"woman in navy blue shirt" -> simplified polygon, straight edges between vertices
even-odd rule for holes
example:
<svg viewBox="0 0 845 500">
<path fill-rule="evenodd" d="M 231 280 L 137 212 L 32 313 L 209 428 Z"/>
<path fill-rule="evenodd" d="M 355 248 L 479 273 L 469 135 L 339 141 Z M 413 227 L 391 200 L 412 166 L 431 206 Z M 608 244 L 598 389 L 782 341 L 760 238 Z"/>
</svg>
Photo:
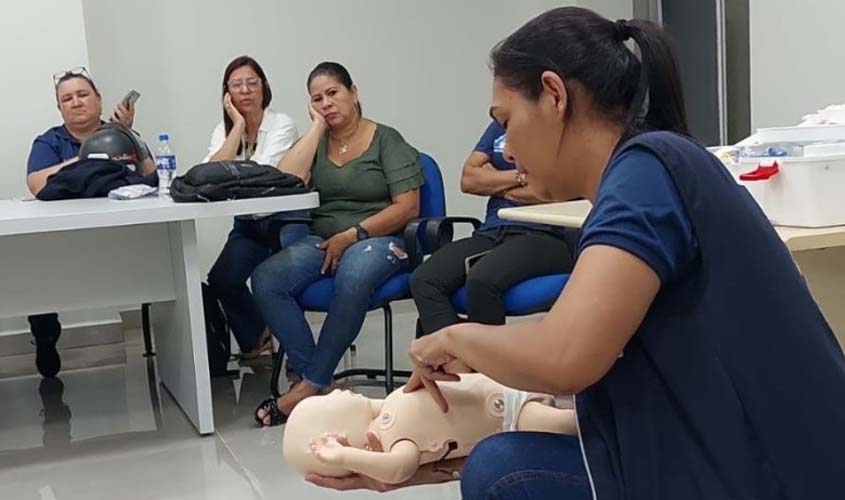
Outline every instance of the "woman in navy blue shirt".
<svg viewBox="0 0 845 500">
<path fill-rule="evenodd" d="M 34 139 L 27 163 L 27 186 L 32 194 L 37 195 L 45 186 L 49 177 L 67 166 L 77 162 L 81 144 L 104 123 L 101 118 L 102 108 L 102 96 L 84 66 L 58 73 L 53 76 L 57 106 L 62 118 L 62 124 L 52 127 Z M 62 330 L 57 313 L 29 315 L 28 319 L 36 347 L 36 365 L 40 374 L 46 378 L 54 377 L 61 370 L 61 359 L 55 346 Z M 135 111 L 134 104 L 130 103 L 126 106 L 120 102 L 114 108 L 111 119 L 131 128 Z M 149 157 L 144 164 L 144 172 L 154 171 L 155 165 Z"/>
<path fill-rule="evenodd" d="M 595 206 L 584 225 L 578 258 L 568 285 L 550 312 L 540 320 L 500 326 L 457 324 L 415 341 L 409 353 L 416 371 L 406 390 L 425 388 L 447 410 L 436 382 L 456 378 L 456 366 L 467 366 L 502 383 L 523 390 L 575 396 L 579 437 L 536 433 L 500 433 L 479 444 L 467 460 L 437 464 L 414 481 L 428 481 L 461 475 L 463 499 L 713 500 L 718 499 L 795 500 L 841 498 L 845 489 L 845 461 L 839 458 L 845 446 L 845 358 L 783 242 L 747 192 L 736 184 L 718 160 L 688 136 L 683 100 L 675 61 L 665 35 L 653 24 L 640 20 L 611 22 L 586 9 L 567 7 L 546 12 L 515 32 L 493 50 L 494 81 L 491 114 L 509 133 L 506 152 L 546 198 L 563 199 L 582 196 Z M 361 477 L 337 481 L 311 480 L 334 487 L 379 487 Z M 626 42 L 639 48 L 639 59 Z"/>
<path fill-rule="evenodd" d="M 466 161 L 462 171 L 461 188 L 464 193 L 489 196 L 484 222 L 473 235 L 444 246 L 416 269 L 411 279 L 411 290 L 418 310 L 422 334 L 430 334 L 460 321 L 450 298 L 463 285 L 467 289 L 467 319 L 472 322 L 493 325 L 505 324 L 504 293 L 514 285 L 534 277 L 571 272 L 578 231 L 539 224 L 513 222 L 500 219 L 497 214 L 500 209 L 542 202 L 528 185 L 527 177 L 503 156 L 507 138 L 504 129 L 494 120 L 486 129 Z"/>
</svg>

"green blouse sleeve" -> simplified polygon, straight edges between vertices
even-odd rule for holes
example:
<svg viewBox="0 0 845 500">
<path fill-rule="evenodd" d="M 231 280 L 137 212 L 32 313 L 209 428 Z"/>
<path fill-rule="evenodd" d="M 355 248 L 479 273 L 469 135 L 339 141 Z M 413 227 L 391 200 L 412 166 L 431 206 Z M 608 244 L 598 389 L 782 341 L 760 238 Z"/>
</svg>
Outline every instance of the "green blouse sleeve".
<svg viewBox="0 0 845 500">
<path fill-rule="evenodd" d="M 394 197 L 405 192 L 418 188 L 423 185 L 425 181 L 418 151 L 406 142 L 398 131 L 383 125 L 384 130 L 381 140 L 380 158 L 391 196 Z"/>
</svg>

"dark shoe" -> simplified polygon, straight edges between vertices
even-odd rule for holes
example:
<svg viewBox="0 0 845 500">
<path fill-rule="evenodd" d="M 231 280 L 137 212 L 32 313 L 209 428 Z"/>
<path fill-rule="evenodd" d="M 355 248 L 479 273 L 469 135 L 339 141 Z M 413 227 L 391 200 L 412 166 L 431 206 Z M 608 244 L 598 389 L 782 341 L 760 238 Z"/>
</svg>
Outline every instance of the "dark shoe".
<svg viewBox="0 0 845 500">
<path fill-rule="evenodd" d="M 61 368 L 61 360 L 56 348 L 56 341 L 45 341 L 36 341 L 36 366 L 40 374 L 45 378 L 52 378 L 57 375 Z"/>
<path fill-rule="evenodd" d="M 277 405 L 275 398 L 270 398 L 265 400 L 256 408 L 254 416 L 257 423 L 261 426 L 277 426 L 286 423 L 289 416 L 280 410 Z M 259 417 L 258 412 L 263 409 L 269 416 L 269 424 L 265 425 L 264 421 Z"/>
<path fill-rule="evenodd" d="M 261 339 L 261 344 L 252 351 L 248 352 L 244 352 L 240 353 L 238 357 L 240 360 L 247 361 L 254 360 L 265 354 L 272 354 L 272 341 L 269 336 L 262 340 Z"/>
</svg>

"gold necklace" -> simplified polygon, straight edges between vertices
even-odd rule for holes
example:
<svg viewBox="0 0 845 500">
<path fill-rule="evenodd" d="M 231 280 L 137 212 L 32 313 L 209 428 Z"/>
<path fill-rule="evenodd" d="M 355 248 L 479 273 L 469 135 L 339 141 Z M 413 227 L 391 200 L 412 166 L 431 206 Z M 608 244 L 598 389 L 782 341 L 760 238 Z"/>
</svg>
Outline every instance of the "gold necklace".
<svg viewBox="0 0 845 500">
<path fill-rule="evenodd" d="M 338 144 L 338 154 L 342 156 L 348 152 L 349 148 L 349 142 L 356 134 L 360 124 L 360 120 L 359 119 L 355 126 L 355 128 L 352 132 L 348 137 L 349 141 Z M 332 138 L 335 142 L 339 142 L 339 140 L 333 137 Z"/>
</svg>

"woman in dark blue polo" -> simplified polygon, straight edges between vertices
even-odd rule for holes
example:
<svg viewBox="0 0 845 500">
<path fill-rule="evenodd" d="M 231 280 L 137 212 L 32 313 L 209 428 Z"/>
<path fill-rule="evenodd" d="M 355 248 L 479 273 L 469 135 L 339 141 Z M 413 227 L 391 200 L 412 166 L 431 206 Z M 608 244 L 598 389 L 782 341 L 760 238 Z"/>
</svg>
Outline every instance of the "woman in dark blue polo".
<svg viewBox="0 0 845 500">
<path fill-rule="evenodd" d="M 410 355 L 416 370 L 409 391 L 424 383 L 434 398 L 440 398 L 436 383 L 461 363 L 519 390 L 575 395 L 579 437 L 536 433 L 501 433 L 477 445 L 465 464 L 442 464 L 434 469 L 461 475 L 463 499 L 798 500 L 843 498 L 845 481 L 845 358 L 786 248 L 761 210 L 713 155 L 689 137 L 677 67 L 664 33 L 646 21 L 613 22 L 578 7 L 550 10 L 519 29 L 492 51 L 495 78 L 491 113 L 508 133 L 507 151 L 545 196 L 555 199 L 585 197 L 595 205 L 583 228 L 578 259 L 566 288 L 551 311 L 540 320 L 501 326 L 457 324 L 413 342 Z M 638 47 L 639 59 L 627 42 Z"/>
<path fill-rule="evenodd" d="M 102 125 L 102 99 L 99 91 L 85 68 L 80 67 L 54 74 L 55 95 L 58 109 L 62 117 L 62 124 L 52 127 L 34 139 L 28 160 L 26 182 L 31 193 L 36 196 L 46 184 L 49 177 L 63 168 L 76 162 L 82 142 Z M 29 316 L 30 327 L 36 343 L 36 365 L 40 374 L 47 378 L 55 376 L 61 368 L 61 361 L 55 346 L 61 332 L 61 327 L 56 312 Z M 117 104 L 113 111 L 112 119 L 131 128 L 134 118 L 134 105 Z M 155 170 L 149 158 L 144 171 Z"/>
</svg>

